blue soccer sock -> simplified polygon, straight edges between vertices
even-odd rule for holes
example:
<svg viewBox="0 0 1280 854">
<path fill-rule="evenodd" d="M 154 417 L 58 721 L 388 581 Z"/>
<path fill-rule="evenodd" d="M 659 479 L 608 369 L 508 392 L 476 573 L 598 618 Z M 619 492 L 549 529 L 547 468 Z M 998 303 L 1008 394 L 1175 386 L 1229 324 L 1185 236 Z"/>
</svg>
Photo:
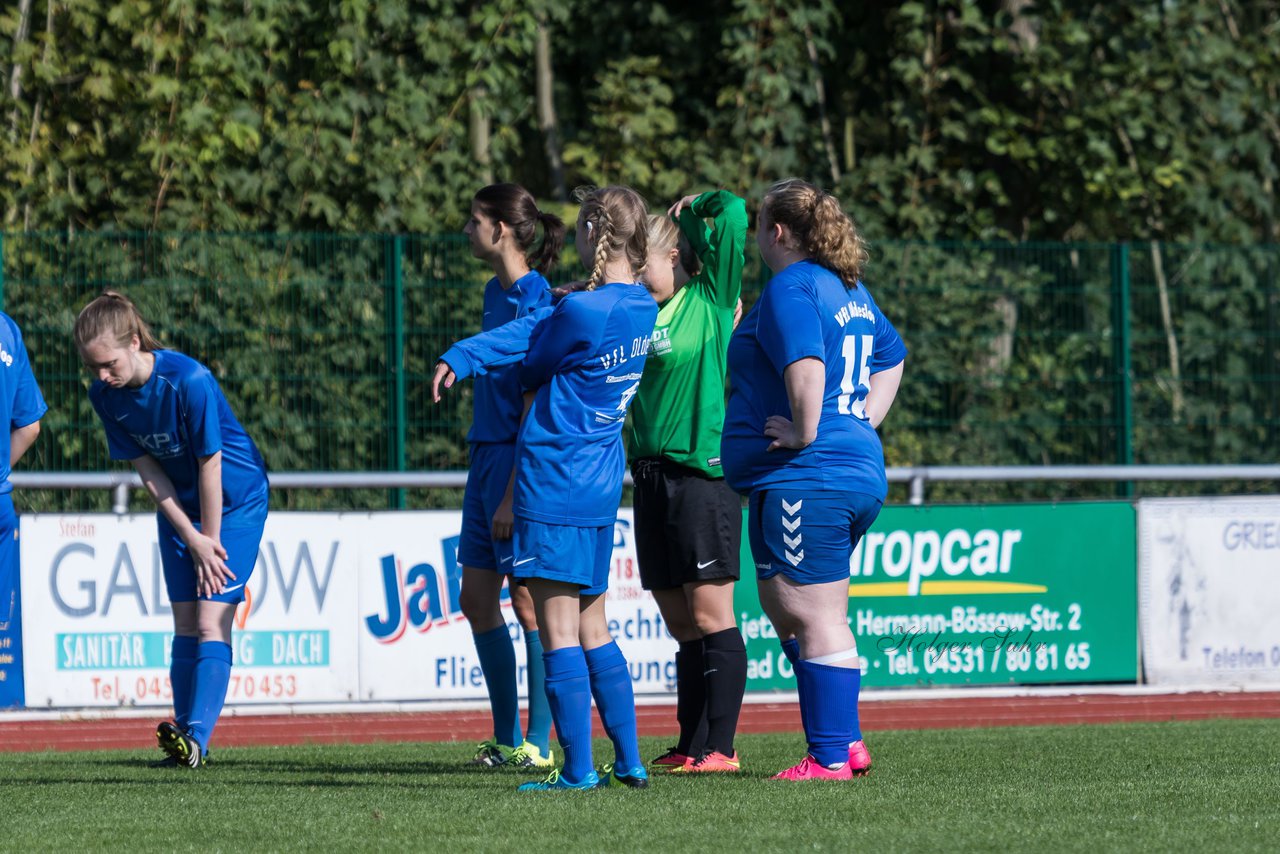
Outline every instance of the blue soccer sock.
<svg viewBox="0 0 1280 854">
<path fill-rule="evenodd" d="M 528 705 L 528 723 L 526 729 L 525 740 L 537 747 L 545 757 L 548 751 L 551 725 L 551 713 L 546 692 L 545 664 L 543 658 L 543 650 L 539 630 L 525 631 Z"/>
<path fill-rule="evenodd" d="M 800 659 L 800 646 L 797 638 L 793 637 L 781 642 L 781 647 L 788 661 L 794 666 Z"/>
<path fill-rule="evenodd" d="M 173 699 L 175 725 L 185 732 L 191 712 L 193 699 L 193 687 L 199 642 L 199 637 L 176 635 L 172 638 L 171 649 L 170 681 Z"/>
<path fill-rule="evenodd" d="M 207 641 L 199 644 L 194 674 L 191 711 L 187 726 L 188 733 L 207 752 L 211 735 L 221 713 L 227 692 L 232 661 L 232 650 L 229 644 L 218 641 Z"/>
<path fill-rule="evenodd" d="M 861 741 L 863 737 L 860 727 L 859 704 L 861 673 L 861 669 L 855 668 L 851 670 L 853 674 L 852 683 L 853 700 L 852 713 L 853 717 L 852 719 L 853 731 L 851 739 L 851 743 L 855 741 Z"/>
<path fill-rule="evenodd" d="M 860 675 L 859 670 L 818 664 L 802 660 L 796 663 L 801 705 L 809 751 L 816 761 L 827 767 L 843 764 L 848 761 L 848 745 L 855 740 L 857 688 Z"/>
<path fill-rule="evenodd" d="M 585 656 L 590 675 L 590 686 L 603 726 L 614 745 L 616 766 L 629 772 L 643 767 L 639 752 L 634 695 L 631 677 L 625 658 L 615 642 L 611 641 L 605 645 L 586 651 Z"/>
<path fill-rule="evenodd" d="M 494 739 L 497 743 L 510 747 L 518 747 L 523 741 L 520 728 L 514 647 L 505 622 L 494 629 L 473 635 L 481 669 L 484 676 L 489 696 L 494 728 Z"/>
<path fill-rule="evenodd" d="M 800 658 L 800 646 L 797 638 L 793 637 L 781 643 L 781 647 L 786 657 L 792 666 L 797 685 L 797 692 L 802 698 L 803 694 L 801 687 L 802 675 L 796 665 Z M 800 712 L 802 727 L 807 735 L 809 727 L 805 704 L 801 700 L 800 705 Z"/>
<path fill-rule="evenodd" d="M 546 676 L 545 686 L 548 702 L 564 757 L 562 775 L 567 782 L 580 783 L 593 769 L 593 761 L 591 739 L 591 687 L 587 662 L 581 646 L 571 646 L 545 652 L 543 656 Z"/>
</svg>

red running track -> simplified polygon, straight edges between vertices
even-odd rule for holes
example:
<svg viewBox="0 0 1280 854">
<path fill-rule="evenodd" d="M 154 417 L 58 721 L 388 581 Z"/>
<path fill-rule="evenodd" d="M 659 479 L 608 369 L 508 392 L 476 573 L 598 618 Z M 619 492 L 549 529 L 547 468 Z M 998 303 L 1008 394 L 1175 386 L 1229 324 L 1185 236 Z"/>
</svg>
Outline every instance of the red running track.
<svg viewBox="0 0 1280 854">
<path fill-rule="evenodd" d="M 1280 718 L 1280 693 L 1203 692 L 1159 695 L 1096 694 L 863 701 L 860 721 L 866 731 L 1061 724 L 1176 721 L 1227 718 Z M 219 746 L 436 741 L 477 742 L 491 735 L 491 719 L 487 711 L 442 711 L 434 712 L 261 715 L 224 715 L 216 733 Z M 0 713 L 0 752 L 106 749 L 154 749 L 153 722 L 138 717 L 88 720 L 6 721 Z M 743 706 L 739 731 L 746 733 L 799 731 L 798 707 L 793 703 L 750 703 Z M 674 705 L 645 705 L 637 708 L 639 734 L 659 736 L 675 734 Z"/>
</svg>

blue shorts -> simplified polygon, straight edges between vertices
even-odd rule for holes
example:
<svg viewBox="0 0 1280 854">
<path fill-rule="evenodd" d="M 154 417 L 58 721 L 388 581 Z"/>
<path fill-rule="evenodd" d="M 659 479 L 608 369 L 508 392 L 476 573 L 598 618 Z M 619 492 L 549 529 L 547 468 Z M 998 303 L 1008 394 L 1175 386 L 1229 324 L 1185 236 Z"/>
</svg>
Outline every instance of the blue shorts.
<svg viewBox="0 0 1280 854">
<path fill-rule="evenodd" d="M 492 536 L 492 519 L 504 496 L 515 462 L 515 443 L 479 443 L 471 446 L 469 472 L 464 495 L 458 561 L 464 567 L 492 570 L 510 575 L 513 550 L 512 540 L 495 540 Z"/>
<path fill-rule="evenodd" d="M 749 498 L 748 536 L 758 578 L 767 579 L 781 573 L 798 584 L 816 584 L 848 579 L 853 549 L 879 513 L 882 503 L 879 498 L 859 492 L 822 490 L 809 488 L 789 488 L 784 486 L 765 488 L 751 493 Z"/>
<path fill-rule="evenodd" d="M 260 512 L 255 512 L 255 508 L 244 508 L 239 515 L 239 524 L 220 530 L 220 541 L 227 553 L 226 564 L 235 577 L 226 584 L 224 592 L 210 596 L 197 596 L 195 571 L 187 546 L 166 518 L 158 513 L 159 544 L 169 602 L 210 601 L 238 603 L 244 600 L 247 583 L 256 565 L 267 514 L 267 504 L 263 501 Z M 199 530 L 200 524 L 194 525 Z"/>
<path fill-rule="evenodd" d="M 580 585 L 580 595 L 596 595 L 607 591 L 614 539 L 614 526 L 584 527 L 547 524 L 516 517 L 514 531 L 514 574 L 518 579 L 541 578 Z"/>
<path fill-rule="evenodd" d="M 16 577 L 19 569 L 18 562 L 18 523 L 11 495 L 8 493 L 0 495 L 0 623 L 6 623 L 11 619 L 14 601 L 13 592 L 16 586 Z"/>
</svg>

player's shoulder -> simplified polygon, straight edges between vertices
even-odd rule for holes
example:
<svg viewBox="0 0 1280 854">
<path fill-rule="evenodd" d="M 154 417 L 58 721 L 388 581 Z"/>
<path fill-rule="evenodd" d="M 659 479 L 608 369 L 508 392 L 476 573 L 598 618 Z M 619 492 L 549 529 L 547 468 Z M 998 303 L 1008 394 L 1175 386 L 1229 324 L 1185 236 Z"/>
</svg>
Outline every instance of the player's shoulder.
<svg viewBox="0 0 1280 854">
<path fill-rule="evenodd" d="M 605 315 L 616 301 L 618 295 L 611 285 L 603 285 L 591 290 L 577 290 L 566 294 L 556 302 L 554 312 L 579 318 Z"/>
<path fill-rule="evenodd" d="M 203 382 L 213 379 L 212 371 L 201 362 L 179 351 L 166 349 L 155 350 L 155 370 L 158 376 L 176 386 L 182 387 L 194 382 Z"/>
<path fill-rule="evenodd" d="M 0 333 L 7 342 L 15 342 L 21 340 L 21 331 L 16 321 L 5 312 L 0 311 Z"/>
<path fill-rule="evenodd" d="M 622 313 L 629 318 L 637 320 L 656 320 L 659 309 L 657 303 L 644 285 L 637 283 L 611 283 L 600 289 L 608 298 L 607 309 L 610 314 Z"/>
<path fill-rule="evenodd" d="M 550 284 L 540 270 L 532 269 L 530 271 L 517 279 L 514 284 L 522 293 L 529 294 L 536 294 L 550 289 Z"/>
<path fill-rule="evenodd" d="M 104 403 L 106 398 L 106 393 L 108 389 L 107 385 L 100 380 L 94 379 L 89 386 L 88 393 L 91 403 L 98 404 Z"/>
</svg>

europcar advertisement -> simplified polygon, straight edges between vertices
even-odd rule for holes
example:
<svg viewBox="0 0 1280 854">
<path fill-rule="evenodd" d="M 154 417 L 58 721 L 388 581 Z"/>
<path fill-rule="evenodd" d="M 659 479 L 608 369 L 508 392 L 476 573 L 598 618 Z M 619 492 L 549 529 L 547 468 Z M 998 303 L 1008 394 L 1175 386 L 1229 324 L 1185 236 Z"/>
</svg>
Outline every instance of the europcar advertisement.
<svg viewBox="0 0 1280 854">
<path fill-rule="evenodd" d="M 23 515 L 21 547 L 26 698 L 28 707 L 51 706 L 169 705 L 172 699 L 168 673 L 173 621 L 165 590 L 153 515 Z M 270 515 L 245 600 L 236 613 L 232 647 L 234 663 L 227 699 L 229 704 L 353 699 L 357 690 L 357 631 L 351 611 L 356 595 L 356 542 L 343 536 L 342 514 L 276 514 Z"/>
<path fill-rule="evenodd" d="M 872 687 L 909 687 L 942 684 L 1054 683 L 1132 681 L 1138 677 L 1134 508 L 1124 502 L 960 507 L 886 507 L 855 551 L 850 563 L 849 618 L 863 663 L 863 684 Z M 793 672 L 780 650 L 772 625 L 759 609 L 750 556 L 744 537 L 744 579 L 735 598 L 749 654 L 749 689 L 794 689 Z"/>
<path fill-rule="evenodd" d="M 461 569 L 456 562 L 459 511 L 373 513 L 271 513 L 245 601 L 236 613 L 229 704 L 364 700 L 480 699 L 487 696 L 469 629 L 460 607 Z M 24 515 L 21 544 L 23 639 L 27 706 L 169 705 L 168 667 L 173 624 L 163 580 L 154 515 Z M 674 645 L 651 597 L 640 588 L 629 509 L 616 522 L 606 616 L 629 663 L 637 693 L 665 694 L 674 690 Z M 503 611 L 515 644 L 523 692 L 525 647 L 518 621 L 505 600 Z"/>
<path fill-rule="evenodd" d="M 1280 498 L 1228 498 L 1200 499 L 1145 499 L 1137 503 L 1141 535 L 1139 553 L 1140 603 L 1144 667 L 1148 683 L 1184 685 L 1280 683 Z"/>
</svg>

